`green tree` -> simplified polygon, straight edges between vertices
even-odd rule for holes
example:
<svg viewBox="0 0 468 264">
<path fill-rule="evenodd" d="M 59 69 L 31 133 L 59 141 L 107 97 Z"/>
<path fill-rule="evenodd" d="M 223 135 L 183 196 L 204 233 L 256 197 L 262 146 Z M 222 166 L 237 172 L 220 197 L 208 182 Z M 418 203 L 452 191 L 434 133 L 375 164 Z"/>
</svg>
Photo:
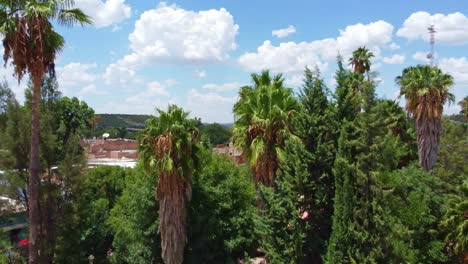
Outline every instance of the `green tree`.
<svg viewBox="0 0 468 264">
<path fill-rule="evenodd" d="M 384 147 L 382 150 L 389 151 L 392 153 L 381 152 L 379 156 L 381 161 L 380 166 L 386 167 L 380 169 L 389 170 L 393 168 L 401 168 L 410 164 L 413 160 L 417 159 L 417 147 L 415 138 L 416 138 L 414 127 L 409 121 L 406 113 L 403 108 L 399 106 L 397 102 L 392 100 L 378 99 L 373 110 L 374 129 L 377 130 L 377 142 L 386 142 L 380 145 Z M 391 160 L 384 158 L 393 156 L 398 156 L 399 158 Z M 399 148 L 393 144 L 401 144 L 402 148 Z M 401 153 L 393 152 L 394 151 L 402 151 Z M 393 162 L 400 162 L 397 164 L 391 162 Z"/>
<path fill-rule="evenodd" d="M 449 208 L 445 214 L 442 220 L 441 225 L 442 228 L 448 231 L 446 238 L 447 243 L 448 241 L 449 253 L 451 255 L 455 255 L 459 256 L 460 262 L 467 259 L 468 255 L 468 185 L 468 180 L 465 179 L 464 183 L 460 186 L 460 190 L 461 194 L 456 196 L 452 196 L 449 202 Z"/>
<path fill-rule="evenodd" d="M 335 79 L 337 86 L 334 94 L 333 95 L 335 99 L 336 103 L 336 119 L 340 121 L 347 120 L 354 120 L 356 116 L 360 109 L 360 102 L 359 98 L 354 91 L 357 87 L 359 92 L 360 90 L 361 83 L 354 80 L 359 80 L 363 77 L 359 74 L 353 74 L 347 70 L 343 66 L 343 58 L 339 55 L 337 59 L 338 69 L 335 74 Z M 349 85 L 350 83 L 354 83 L 354 85 Z"/>
<path fill-rule="evenodd" d="M 55 254 L 57 236 L 61 233 L 62 223 L 69 221 L 74 215 L 64 213 L 73 201 L 68 193 L 75 193 L 75 187 L 81 175 L 81 171 L 84 167 L 84 154 L 79 142 L 80 138 L 78 129 L 71 129 L 66 137 L 60 127 L 74 127 L 78 124 L 68 117 L 75 115 L 83 115 L 87 112 L 94 113 L 91 108 L 69 108 L 64 102 L 71 101 L 67 98 L 61 98 L 56 82 L 46 78 L 41 87 L 41 93 L 52 95 L 42 97 L 40 104 L 40 111 L 42 118 L 40 125 L 40 169 L 42 177 L 39 200 L 40 208 L 40 222 L 39 233 L 41 253 L 38 261 L 47 263 L 51 262 Z M 26 207 L 29 196 L 26 192 L 27 188 L 30 146 L 30 119 L 29 115 L 32 97 L 31 89 L 27 89 L 25 106 L 21 106 L 13 99 L 8 102 L 7 126 L 3 135 L 2 157 L 0 165 L 6 172 L 2 180 L 8 184 L 1 186 L 9 197 L 24 202 Z M 81 103 L 75 98 L 76 102 Z"/>
<path fill-rule="evenodd" d="M 161 243 L 158 231 L 159 222 L 158 211 L 159 203 L 153 198 L 156 190 L 155 181 L 156 176 L 154 172 L 147 172 L 140 161 L 135 169 L 127 169 L 124 188 L 122 194 L 117 200 L 106 223 L 111 227 L 114 237 L 112 244 L 114 249 L 112 261 L 116 263 L 142 264 L 151 263 L 162 263 L 161 254 Z"/>
<path fill-rule="evenodd" d="M 156 196 L 160 203 L 159 210 L 159 231 L 161 235 L 161 241 L 162 257 L 165 263 L 170 264 L 181 264 L 183 260 L 184 247 L 187 239 L 186 232 L 186 205 L 191 196 L 191 177 L 197 162 L 197 156 L 198 131 L 196 128 L 197 121 L 188 119 L 188 113 L 175 105 L 170 105 L 167 112 L 158 109 L 158 118 L 148 120 L 145 129 L 140 136 L 140 154 L 145 164 L 152 169 L 156 169 L 158 176 Z"/>
<path fill-rule="evenodd" d="M 9 87 L 8 83 L 5 81 L 4 81 L 0 83 L 0 114 L 2 115 L 6 113 L 7 111 L 8 102 L 14 98 L 14 97 L 13 93 Z"/>
<path fill-rule="evenodd" d="M 206 150 L 201 153 L 201 169 L 195 173 L 193 184 L 193 197 L 189 205 L 188 242 L 185 259 L 187 263 L 237 263 L 239 259 L 243 258 L 245 253 L 251 254 L 255 248 L 257 240 L 255 228 L 255 221 L 257 217 L 257 209 L 255 205 L 256 192 L 248 166 L 237 167 L 229 158 L 211 154 L 211 150 Z"/>
<path fill-rule="evenodd" d="M 325 244 L 329 237 L 331 230 L 331 218 L 333 211 L 334 180 L 332 170 L 337 148 L 337 127 L 335 107 L 327 98 L 328 91 L 318 69 L 312 71 L 306 68 L 304 82 L 298 98 L 300 108 L 293 122 L 297 136 L 301 139 L 305 148 L 292 147 L 286 148 L 286 158 L 284 162 L 284 177 L 281 181 L 281 188 L 278 184 L 279 193 L 282 187 L 293 186 L 290 195 L 281 196 L 276 199 L 292 199 L 293 202 L 288 204 L 295 204 L 300 213 L 306 213 L 308 217 L 301 220 L 304 226 L 305 238 L 302 247 L 303 258 L 305 262 L 321 263 L 321 256 L 325 249 Z M 297 202 L 297 197 L 303 197 L 301 201 Z M 273 228 L 282 228 L 277 226 Z"/>
<path fill-rule="evenodd" d="M 338 150 L 333 169 L 335 181 L 334 213 L 333 218 L 332 231 L 325 259 L 327 263 L 379 263 L 385 261 L 385 247 L 384 238 L 388 228 L 383 220 L 384 210 L 381 205 L 382 193 L 376 182 L 376 175 L 381 172 L 398 168 L 407 154 L 408 148 L 399 137 L 392 134 L 392 122 L 383 121 L 378 108 L 375 93 L 376 82 L 371 78 L 363 81 L 358 85 L 362 88 L 360 93 L 350 93 L 349 83 L 343 82 L 343 85 L 338 87 L 336 93 L 343 93 L 339 90 L 345 90 L 347 94 L 344 100 L 337 100 L 337 109 L 342 109 L 347 105 L 356 105 L 356 101 L 361 107 L 352 107 L 356 112 L 346 115 L 342 122 L 340 136 L 338 142 Z M 391 121 L 395 118 L 383 118 Z"/>
<path fill-rule="evenodd" d="M 126 138 L 126 137 L 128 133 L 127 128 L 125 127 L 119 127 L 121 128 L 117 128 L 117 134 L 118 138 Z"/>
<path fill-rule="evenodd" d="M 389 263 L 444 263 L 448 260 L 444 253 L 444 245 L 443 236 L 438 227 L 438 223 L 446 206 L 446 199 L 440 192 L 439 187 L 441 183 L 433 174 L 429 174 L 419 168 L 414 164 L 402 169 L 383 172 L 378 173 L 377 177 L 378 185 L 383 191 L 383 198 L 379 202 L 384 210 L 381 214 L 387 228 L 385 233 L 385 237 L 382 245 L 384 249 L 384 259 Z"/>
<path fill-rule="evenodd" d="M 310 208 L 321 201 L 312 200 L 319 196 L 315 191 L 318 187 L 311 176 L 309 170 L 309 165 L 313 157 L 305 148 L 301 142 L 291 141 L 287 141 L 285 150 L 286 154 L 286 159 L 278 172 L 278 176 L 275 181 L 276 185 L 276 190 L 271 187 L 260 187 L 260 196 L 265 203 L 263 211 L 261 215 L 261 221 L 257 225 L 257 229 L 260 234 L 260 249 L 266 253 L 266 257 L 270 263 L 320 263 L 320 252 L 325 241 L 328 231 L 318 229 L 325 226 L 323 222 L 314 222 L 319 214 L 323 212 L 321 208 Z"/>
<path fill-rule="evenodd" d="M 468 96 L 465 96 L 458 104 L 460 105 L 461 109 L 460 113 L 464 115 L 466 121 L 467 120 L 468 122 Z"/>
<path fill-rule="evenodd" d="M 418 65 L 420 66 L 411 67 L 404 69 L 402 75 L 396 78 L 396 82 L 400 87 L 400 96 L 405 96 L 406 102 L 406 109 L 415 120 L 418 147 L 419 159 L 421 166 L 427 171 L 432 170 L 436 162 L 441 130 L 441 121 L 443 110 L 443 106 L 447 101 L 454 102 L 454 96 L 449 92 L 449 88 L 453 85 L 453 77 L 444 73 L 436 67 Z"/>
<path fill-rule="evenodd" d="M 28 208 L 28 202 L 27 187 L 29 162 L 30 142 L 30 118 L 27 109 L 21 106 L 15 101 L 8 102 L 8 111 L 6 114 L 6 126 L 2 136 L 0 155 L 0 168 L 6 172 L 0 176 L 4 182 L 8 183 L 7 185 L 3 184 L 2 193 L 6 196 L 21 201 L 26 208 Z"/>
<path fill-rule="evenodd" d="M 438 176 L 442 181 L 446 183 L 444 192 L 453 194 L 458 193 L 458 189 L 466 178 L 468 174 L 468 166 L 466 166 L 466 160 L 468 156 L 468 123 L 462 123 L 454 122 L 445 116 L 442 120 L 442 130 L 440 142 L 440 146 L 437 163 L 434 168 L 434 174 Z"/>
<path fill-rule="evenodd" d="M 101 166 L 88 171 L 79 178 L 73 178 L 67 179 L 76 181 L 66 193 L 72 206 L 66 208 L 64 212 L 72 217 L 64 220 L 64 224 L 60 225 L 59 234 L 57 238 L 57 249 L 54 261 L 57 263 L 81 263 L 87 260 L 87 257 L 92 253 L 96 258 L 94 263 L 108 263 L 107 254 L 108 250 L 112 248 L 114 233 L 108 222 L 112 209 L 116 206 L 119 197 L 121 197 L 126 179 L 126 170 L 120 167 L 106 166 Z M 69 169 L 74 160 L 69 160 L 61 169 Z"/>
<path fill-rule="evenodd" d="M 88 128 L 91 126 L 89 120 L 93 118 L 94 114 L 94 110 L 87 105 L 86 102 L 80 100 L 75 97 L 72 98 L 64 97 L 57 101 L 58 113 L 58 118 L 60 118 L 60 125 L 58 129 L 59 136 L 61 141 L 66 142 L 70 136 L 70 135 L 80 133 L 82 128 Z"/>
<path fill-rule="evenodd" d="M 7 120 L 8 122 L 7 116 L 9 105 L 14 104 L 15 102 L 15 97 L 13 93 L 10 89 L 7 82 L 3 81 L 4 82 L 0 82 L 0 136 L 1 136 L 5 129 L 7 125 Z M 2 143 L 0 141 L 0 150 L 1 152 L 2 147 Z M 0 152 L 0 158 L 3 156 Z"/>
<path fill-rule="evenodd" d="M 208 141 L 206 142 L 210 145 L 224 144 L 229 143 L 229 141 L 232 135 L 231 131 L 227 128 L 222 125 L 217 123 L 215 123 L 211 124 L 203 125 L 201 129 L 201 136 L 203 141 Z"/>
<path fill-rule="evenodd" d="M 269 71 L 265 71 L 260 74 L 252 74 L 253 86 L 248 86 L 242 87 L 239 93 L 239 99 L 234 107 L 235 120 L 233 134 L 233 140 L 235 145 L 243 150 L 245 157 L 249 160 L 251 165 L 254 169 L 254 176 L 256 184 L 262 184 L 268 186 L 274 186 L 274 178 L 279 162 L 284 155 L 283 149 L 285 140 L 292 135 L 290 118 L 297 110 L 298 106 L 297 102 L 293 96 L 291 89 L 284 87 L 284 79 L 281 74 L 271 77 Z"/>
<path fill-rule="evenodd" d="M 14 74 L 20 81 L 25 74 L 29 73 L 34 86 L 31 117 L 31 133 L 30 176 L 28 183 L 29 201 L 29 224 L 30 228 L 29 263 L 37 263 L 39 254 L 39 243 L 38 239 L 40 218 L 39 205 L 39 166 L 39 111 L 40 89 L 43 77 L 48 72 L 54 77 L 54 63 L 57 53 L 64 48 L 65 40 L 54 30 L 51 20 L 56 20 L 59 24 L 68 25 L 91 23 L 88 17 L 80 9 L 70 9 L 74 1 L 60 1 L 56 0 L 38 1 L 22 1 L 3 1 L 0 6 L 0 31 L 3 36 L 4 58 L 6 65 L 11 58 L 14 68 Z"/>
</svg>

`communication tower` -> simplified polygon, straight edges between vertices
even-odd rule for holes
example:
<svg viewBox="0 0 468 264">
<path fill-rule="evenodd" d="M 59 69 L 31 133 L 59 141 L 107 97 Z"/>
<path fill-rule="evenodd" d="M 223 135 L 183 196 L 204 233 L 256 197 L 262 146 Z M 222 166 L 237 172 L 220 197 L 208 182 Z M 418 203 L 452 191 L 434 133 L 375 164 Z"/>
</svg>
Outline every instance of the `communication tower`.
<svg viewBox="0 0 468 264">
<path fill-rule="evenodd" d="M 435 35 L 436 31 L 434 25 L 430 25 L 432 26 L 428 27 L 428 31 L 430 35 L 430 42 L 431 48 L 430 53 L 427 54 L 427 57 L 430 61 L 431 66 L 433 66 L 434 62 L 434 53 L 435 39 Z"/>
</svg>

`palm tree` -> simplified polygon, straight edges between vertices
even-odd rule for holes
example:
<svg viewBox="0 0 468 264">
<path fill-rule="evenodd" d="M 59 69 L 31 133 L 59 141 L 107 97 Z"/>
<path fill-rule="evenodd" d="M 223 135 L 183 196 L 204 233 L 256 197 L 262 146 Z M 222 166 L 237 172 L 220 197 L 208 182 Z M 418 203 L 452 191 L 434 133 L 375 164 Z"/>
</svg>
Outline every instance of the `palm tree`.
<svg viewBox="0 0 468 264">
<path fill-rule="evenodd" d="M 447 101 L 452 102 L 455 100 L 453 94 L 449 93 L 449 89 L 453 84 L 453 77 L 444 73 L 436 67 L 426 65 L 426 66 L 419 65 L 417 66 L 404 69 L 402 75 L 396 78 L 396 82 L 400 87 L 400 96 L 405 96 L 406 102 L 406 109 L 415 120 L 416 124 L 416 129 L 419 159 L 421 165 L 426 171 L 430 171 L 433 167 L 436 161 L 441 129 L 441 119 L 443 111 L 443 106 Z"/>
<path fill-rule="evenodd" d="M 263 71 L 260 75 L 256 74 L 252 74 L 253 86 L 246 86 L 241 88 L 238 101 L 234 106 L 235 121 L 233 133 L 233 140 L 236 146 L 242 149 L 245 156 L 249 161 L 254 170 L 255 181 L 257 185 L 262 184 L 268 186 L 274 186 L 274 177 L 280 161 L 283 155 L 283 151 L 285 140 L 292 135 L 291 130 L 291 117 L 297 109 L 298 105 L 292 94 L 292 90 L 283 86 L 284 79 L 281 74 L 275 76 L 271 78 L 269 71 Z"/>
<path fill-rule="evenodd" d="M 371 63 L 370 59 L 375 56 L 374 55 L 374 54 L 364 47 L 360 47 L 352 53 L 352 57 L 349 60 L 349 64 L 353 67 L 354 71 L 359 73 L 361 74 L 368 73 L 370 70 Z"/>
<path fill-rule="evenodd" d="M 95 134 L 95 130 L 97 126 L 100 122 L 101 121 L 101 117 L 98 115 L 95 115 L 91 116 L 91 118 L 89 118 L 88 122 L 91 127 L 93 135 Z"/>
<path fill-rule="evenodd" d="M 468 122 L 468 96 L 465 96 L 463 100 L 462 100 L 458 103 L 461 108 L 461 109 L 460 113 L 464 115 L 465 118 Z"/>
<path fill-rule="evenodd" d="M 92 22 L 80 9 L 73 9 L 73 0 L 0 0 L 0 33 L 3 37 L 4 56 L 5 66 L 11 60 L 14 67 L 14 74 L 20 81 L 24 75 L 29 74 L 34 87 L 32 101 L 30 173 L 28 184 L 29 234 L 29 263 L 38 263 L 38 248 L 39 209 L 38 205 L 39 195 L 39 105 L 41 91 L 40 87 L 44 75 L 48 73 L 53 76 L 55 75 L 54 62 L 57 54 L 64 48 L 65 42 L 62 36 L 54 30 L 51 20 L 55 20 L 60 24 L 70 26 L 77 24 L 88 24 Z"/>
<path fill-rule="evenodd" d="M 186 219 L 186 203 L 191 199 L 191 178 L 194 167 L 197 163 L 197 143 L 199 139 L 198 131 L 196 127 L 198 121 L 191 119 L 187 119 L 188 113 L 175 105 L 170 105 L 167 112 L 157 109 L 160 117 L 147 120 L 145 129 L 139 139 L 139 146 L 140 154 L 145 164 L 151 169 L 155 169 L 158 175 L 156 196 L 159 201 L 159 231 L 161 235 L 162 258 L 166 264 L 181 264 L 183 260 L 184 247 L 186 242 L 186 233 L 185 229 Z"/>
</svg>

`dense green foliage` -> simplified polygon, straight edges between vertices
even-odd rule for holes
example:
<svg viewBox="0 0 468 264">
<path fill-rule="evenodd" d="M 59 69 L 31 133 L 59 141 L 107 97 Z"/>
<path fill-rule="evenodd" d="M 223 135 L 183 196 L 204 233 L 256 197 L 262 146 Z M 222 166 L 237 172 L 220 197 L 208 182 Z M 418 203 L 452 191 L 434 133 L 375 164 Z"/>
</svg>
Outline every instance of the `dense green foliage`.
<svg viewBox="0 0 468 264">
<path fill-rule="evenodd" d="M 372 53 L 360 47 L 349 61 L 353 69 L 346 69 L 340 57 L 335 75 L 336 89 L 327 89 L 319 70 L 305 69 L 303 84 L 297 94 L 283 86 L 283 76 L 271 77 L 268 72 L 252 75 L 253 87 L 241 87 L 239 99 L 235 107 L 236 120 L 232 140 L 244 150 L 249 163 L 237 165 L 227 157 L 212 154 L 211 146 L 230 142 L 231 129 L 219 124 L 201 124 L 199 119 L 188 119 L 188 113 L 175 105 L 146 121 L 146 126 L 134 125 L 147 117 L 122 116 L 106 129 L 116 137 L 130 136 L 127 127 L 143 128 L 139 134 L 140 159 L 136 168 L 104 167 L 88 168 L 79 141 L 81 136 L 100 132 L 97 124 L 109 116 L 96 117 L 93 110 L 76 98 L 61 97 L 56 79 L 44 79 L 41 92 L 41 170 L 43 177 L 41 188 L 41 237 L 42 262 L 69 263 L 85 263 L 90 253 L 95 256 L 94 263 L 164 263 L 164 229 L 179 220 L 171 231 L 181 232 L 170 242 L 177 241 L 183 244 L 171 257 L 183 263 L 246 263 L 252 258 L 262 257 L 272 264 L 295 263 L 462 263 L 468 251 L 468 169 L 466 162 L 468 155 L 468 125 L 463 115 L 441 118 L 437 158 L 432 170 L 427 171 L 418 163 L 418 134 L 416 121 L 397 102 L 378 98 L 375 92 L 378 82 L 377 76 L 372 70 Z M 26 205 L 26 189 L 29 166 L 31 91 L 27 91 L 24 106 L 17 102 L 5 83 L 0 88 L 0 157 L 0 193 Z M 0 249 L 21 258 L 18 244 L 11 245 L 0 235 Z M 160 213 L 165 202 L 168 214 Z M 12 210 L 0 204 L 3 213 Z M 420 104 L 417 98 L 411 98 L 413 104 Z M 176 203 L 168 203 L 167 196 Z"/>
<path fill-rule="evenodd" d="M 323 201 L 314 200 L 314 192 L 309 192 L 306 190 L 313 190 L 318 187 L 308 173 L 308 163 L 310 163 L 311 156 L 299 142 L 286 142 L 287 162 L 282 167 L 284 173 L 278 175 L 276 182 L 276 189 L 269 187 L 263 187 L 260 191 L 260 196 L 264 201 L 265 205 L 258 225 L 258 229 L 262 239 L 260 249 L 266 253 L 266 257 L 273 263 L 309 263 L 312 261 L 320 260 L 320 251 L 323 250 L 324 238 L 328 236 L 327 223 L 315 221 L 322 217 L 318 216 L 323 210 L 317 211 L 309 209 L 314 205 Z"/>
<path fill-rule="evenodd" d="M 123 190 L 126 176 L 126 172 L 123 168 L 103 166 L 90 170 L 84 175 L 75 192 L 81 194 L 74 197 L 74 206 L 68 214 L 74 216 L 74 219 L 63 228 L 62 235 L 58 237 L 58 251 L 56 257 L 57 263 L 81 263 L 92 253 L 96 258 L 96 263 L 105 263 L 107 250 L 111 249 L 114 235 L 111 228 L 106 222 L 112 209 L 115 205 Z"/>
<path fill-rule="evenodd" d="M 73 201 L 73 195 L 84 165 L 84 159 L 83 152 L 79 144 L 79 130 L 87 125 L 87 120 L 95 113 L 87 105 L 76 98 L 62 97 L 59 91 L 57 82 L 52 78 L 47 78 L 42 83 L 41 89 L 42 99 L 40 103 L 40 112 L 42 119 L 40 130 L 40 169 L 42 177 L 40 189 L 40 234 L 41 261 L 50 261 L 54 258 L 57 240 L 63 226 L 74 217 L 67 213 Z M 0 176 L 3 183 L 0 187 L 3 195 L 18 200 L 26 209 L 28 198 L 27 187 L 29 171 L 30 133 L 31 89 L 26 89 L 26 104 L 21 105 L 11 96 L 7 103 L 6 123 L 4 129 L 0 132 L 2 136 L 0 168 L 6 172 Z M 59 186 L 57 182 L 63 183 Z"/>
<path fill-rule="evenodd" d="M 262 199 L 267 203 L 261 219 L 264 221 L 262 231 L 266 240 L 263 246 L 268 258 L 275 263 L 314 263 L 319 262 L 329 236 L 331 228 L 332 204 L 334 189 L 332 170 L 336 146 L 335 140 L 336 136 L 335 120 L 333 115 L 334 107 L 327 99 L 327 90 L 318 70 L 313 72 L 306 68 L 303 88 L 299 96 L 300 110 L 294 120 L 295 132 L 300 140 L 294 138 L 286 144 L 285 157 L 281 169 L 280 177 L 276 180 L 277 190 L 265 188 L 261 191 Z"/>
<path fill-rule="evenodd" d="M 157 231 L 159 223 L 158 218 L 158 202 L 154 199 L 155 193 L 156 181 L 155 177 L 147 172 L 140 163 L 135 169 L 127 170 L 124 187 L 122 194 L 117 200 L 115 205 L 107 221 L 114 234 L 114 239 L 112 243 L 114 250 L 112 262 L 117 263 L 133 263 L 137 264 L 156 263 L 161 263 L 161 253 L 159 236 Z"/>
<path fill-rule="evenodd" d="M 214 156 L 205 150 L 201 156 L 202 169 L 195 174 L 192 185 L 193 196 L 191 201 L 188 205 L 188 239 L 184 258 L 186 263 L 234 263 L 238 259 L 244 256 L 244 252 L 253 250 L 255 243 L 254 220 L 256 216 L 255 193 L 252 181 L 247 169 L 238 170 L 232 162 L 222 157 Z M 114 248 L 114 260 L 118 263 L 160 263 L 160 257 L 161 251 L 157 227 L 159 223 L 158 216 L 158 204 L 154 198 L 155 192 L 155 178 L 147 173 L 141 166 L 133 170 L 127 170 L 128 174 L 126 178 L 125 188 L 112 212 L 108 222 L 114 231 L 115 237 L 113 244 Z"/>
<path fill-rule="evenodd" d="M 445 206 L 443 196 L 438 195 L 440 182 L 437 178 L 429 174 L 414 166 L 411 166 L 403 169 L 379 174 L 379 185 L 383 190 L 383 198 L 380 205 L 385 209 L 383 219 L 387 226 L 385 241 L 382 243 L 385 247 L 383 258 L 391 263 L 399 263 L 403 262 L 412 263 L 437 263 L 448 260 L 444 253 L 444 242 L 443 237 L 438 230 L 437 225 Z"/>
<path fill-rule="evenodd" d="M 215 156 L 205 151 L 200 172 L 194 176 L 192 201 L 189 206 L 188 243 L 186 254 L 186 263 L 234 263 L 243 257 L 245 252 L 253 251 L 256 240 L 254 226 L 254 222 L 257 212 L 255 205 L 255 191 L 251 175 L 247 167 L 243 166 L 239 168 L 231 161 L 224 157 Z"/>
<path fill-rule="evenodd" d="M 230 129 L 222 125 L 217 123 L 212 123 L 214 124 L 204 124 L 201 128 L 200 130 L 201 134 L 201 141 L 202 141 L 204 145 L 213 146 L 217 145 L 218 144 L 228 144 L 232 135 L 232 133 Z"/>
</svg>

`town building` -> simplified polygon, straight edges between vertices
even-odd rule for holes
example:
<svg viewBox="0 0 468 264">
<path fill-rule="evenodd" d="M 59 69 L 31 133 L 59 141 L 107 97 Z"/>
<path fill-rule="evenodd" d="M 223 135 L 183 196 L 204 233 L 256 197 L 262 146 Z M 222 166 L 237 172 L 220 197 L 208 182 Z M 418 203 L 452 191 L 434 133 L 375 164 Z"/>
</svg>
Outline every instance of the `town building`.
<svg viewBox="0 0 468 264">
<path fill-rule="evenodd" d="M 105 138 L 101 139 L 83 139 L 81 142 L 81 146 L 85 149 L 88 161 L 88 167 L 95 167 L 99 165 L 103 165 L 127 167 L 135 167 L 137 162 L 138 157 L 137 146 L 137 141 L 129 139 L 108 139 Z"/>
<path fill-rule="evenodd" d="M 216 147 L 212 149 L 212 152 L 219 155 L 223 155 L 228 157 L 232 160 L 238 165 L 245 163 L 245 159 L 244 159 L 242 151 L 234 147 L 233 143 L 232 142 L 228 145 L 220 144 L 216 145 Z"/>
</svg>

